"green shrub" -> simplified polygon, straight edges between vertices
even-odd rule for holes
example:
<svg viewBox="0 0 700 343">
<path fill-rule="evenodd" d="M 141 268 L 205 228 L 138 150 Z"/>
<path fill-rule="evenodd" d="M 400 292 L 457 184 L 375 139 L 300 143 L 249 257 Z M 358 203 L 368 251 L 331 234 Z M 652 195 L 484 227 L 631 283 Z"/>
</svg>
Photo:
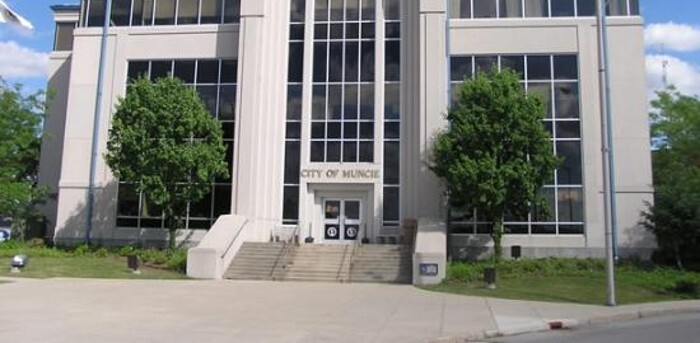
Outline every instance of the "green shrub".
<svg viewBox="0 0 700 343">
<path fill-rule="evenodd" d="M 117 252 L 117 254 L 122 257 L 125 257 L 134 254 L 136 250 L 133 246 L 122 246 Z"/>
<path fill-rule="evenodd" d="M 670 290 L 673 292 L 685 296 L 696 298 L 700 295 L 700 285 L 698 282 L 690 280 L 679 280 L 675 282 L 675 286 Z"/>
<path fill-rule="evenodd" d="M 177 250 L 172 253 L 167 263 L 168 268 L 182 273 L 186 273 L 187 261 L 187 250 Z"/>
</svg>

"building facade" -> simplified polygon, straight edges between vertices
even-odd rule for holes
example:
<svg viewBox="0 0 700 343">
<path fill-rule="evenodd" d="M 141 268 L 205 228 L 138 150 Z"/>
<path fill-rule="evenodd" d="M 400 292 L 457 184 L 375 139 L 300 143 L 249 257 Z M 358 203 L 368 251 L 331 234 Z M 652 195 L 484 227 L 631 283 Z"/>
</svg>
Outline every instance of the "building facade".
<svg viewBox="0 0 700 343">
<path fill-rule="evenodd" d="M 163 241 L 166 232 L 160 212 L 126 180 L 116 180 L 103 161 L 111 116 L 131 77 L 175 77 L 197 90 L 212 115 L 222 123 L 231 177 L 213 182 L 211 195 L 199 203 L 189 205 L 182 238 L 198 241 L 221 214 L 235 213 L 251 220 L 257 241 L 268 241 L 277 230 L 298 228 L 302 237 L 314 237 L 314 243 L 334 244 L 353 243 L 365 237 L 374 243 L 400 242 L 405 226 L 422 218 L 446 218 L 448 214 L 444 188 L 426 166 L 433 136 L 445 123 L 444 116 L 460 82 L 490 67 L 515 69 L 521 76 L 524 90 L 540 95 L 549 108 L 543 124 L 551 132 L 554 151 L 564 162 L 543 190 L 551 209 L 549 217 L 507 218 L 505 245 L 521 245 L 534 256 L 547 255 L 603 256 L 604 250 L 603 190 L 595 0 L 113 0 L 111 22 L 108 32 L 103 104 L 101 111 L 93 240 L 105 244 L 131 244 Z M 56 50 L 51 54 L 49 87 L 57 91 L 43 146 L 40 179 L 54 190 L 57 198 L 46 207 L 52 238 L 61 245 L 84 241 L 93 119 L 105 0 L 85 0 L 78 6 L 55 6 Z M 650 148 L 646 106 L 643 29 L 637 0 L 614 0 L 608 7 L 618 214 L 618 243 L 622 252 L 645 253 L 655 246 L 653 240 L 639 224 L 641 212 L 652 198 Z M 450 229 L 453 254 L 464 258 L 489 244 L 488 226 L 472 211 L 453 209 Z"/>
</svg>

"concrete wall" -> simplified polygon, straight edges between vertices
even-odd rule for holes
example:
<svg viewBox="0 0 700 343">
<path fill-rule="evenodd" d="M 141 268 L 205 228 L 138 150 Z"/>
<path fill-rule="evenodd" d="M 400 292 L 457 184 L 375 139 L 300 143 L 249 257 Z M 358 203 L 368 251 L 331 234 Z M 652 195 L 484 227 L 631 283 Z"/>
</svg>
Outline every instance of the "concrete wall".
<svg viewBox="0 0 700 343">
<path fill-rule="evenodd" d="M 510 235 L 505 237 L 504 246 L 519 245 L 533 248 L 523 252 L 532 256 L 561 255 L 604 256 L 604 222 L 602 164 L 596 27 L 594 18 L 549 20 L 544 19 L 506 20 L 451 20 L 451 49 L 453 55 L 553 53 L 578 53 L 580 67 L 580 94 L 586 233 L 580 236 Z M 623 254 L 638 254 L 647 255 L 655 245 L 654 238 L 639 225 L 645 201 L 653 201 L 649 129 L 645 85 L 643 30 L 643 21 L 637 17 L 624 18 L 610 18 L 609 23 L 612 102 L 618 209 L 618 242 Z M 472 246 L 468 250 L 486 250 L 490 243 L 488 236 L 475 236 L 461 235 L 453 238 L 452 243 L 457 250 Z"/>
<path fill-rule="evenodd" d="M 106 144 L 111 117 L 119 98 L 125 94 L 126 88 L 128 61 L 132 59 L 157 59 L 238 58 L 239 25 L 204 25 L 183 27 L 111 27 L 108 38 L 103 104 L 99 132 L 99 150 L 98 154 L 95 211 L 93 219 L 94 230 L 92 235 L 95 242 L 104 244 L 159 243 L 167 236 L 164 230 L 115 229 L 116 213 L 117 181 L 107 167 L 103 157 L 106 152 Z M 79 28 L 75 30 L 74 48 L 70 61 L 70 77 L 67 85 L 69 92 L 65 110 L 65 129 L 62 142 L 63 152 L 60 174 L 59 190 L 54 238 L 58 244 L 74 244 L 84 241 L 87 224 L 86 209 L 93 121 L 101 35 L 101 28 Z M 200 231 L 184 232 L 179 239 L 189 238 L 197 241 L 204 233 Z"/>
</svg>

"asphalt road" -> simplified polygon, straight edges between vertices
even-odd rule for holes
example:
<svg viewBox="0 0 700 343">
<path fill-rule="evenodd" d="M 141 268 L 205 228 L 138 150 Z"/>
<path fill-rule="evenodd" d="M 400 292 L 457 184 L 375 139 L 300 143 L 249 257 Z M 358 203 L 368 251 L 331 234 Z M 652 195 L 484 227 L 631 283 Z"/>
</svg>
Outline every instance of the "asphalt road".
<svg viewBox="0 0 700 343">
<path fill-rule="evenodd" d="M 554 331 L 493 339 L 488 342 L 507 343 L 587 343 L 686 343 L 700 342 L 700 313 L 683 315 L 649 318 L 627 322 L 585 327 L 568 330 Z"/>
</svg>

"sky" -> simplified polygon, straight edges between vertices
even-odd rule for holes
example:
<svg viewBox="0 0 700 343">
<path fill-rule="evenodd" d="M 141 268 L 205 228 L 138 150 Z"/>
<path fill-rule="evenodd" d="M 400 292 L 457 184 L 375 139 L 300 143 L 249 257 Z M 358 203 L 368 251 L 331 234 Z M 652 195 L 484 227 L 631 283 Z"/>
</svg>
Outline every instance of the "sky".
<svg viewBox="0 0 700 343">
<path fill-rule="evenodd" d="M 640 0 L 642 13 L 645 20 L 646 69 L 649 93 L 663 87 L 664 64 L 666 64 L 666 74 L 669 83 L 675 85 L 681 92 L 700 96 L 700 0 Z M 79 0 L 3 0 L 12 8 L 35 25 L 35 31 L 22 30 L 0 23 L 0 76 L 12 83 L 22 83 L 28 92 L 43 89 L 46 84 L 46 63 L 53 44 L 54 26 L 50 6 L 57 4 L 77 4 Z"/>
</svg>

